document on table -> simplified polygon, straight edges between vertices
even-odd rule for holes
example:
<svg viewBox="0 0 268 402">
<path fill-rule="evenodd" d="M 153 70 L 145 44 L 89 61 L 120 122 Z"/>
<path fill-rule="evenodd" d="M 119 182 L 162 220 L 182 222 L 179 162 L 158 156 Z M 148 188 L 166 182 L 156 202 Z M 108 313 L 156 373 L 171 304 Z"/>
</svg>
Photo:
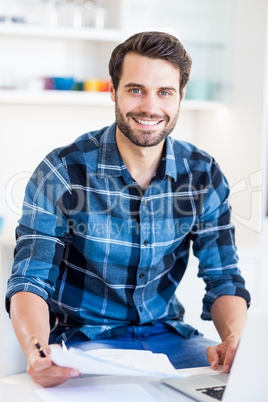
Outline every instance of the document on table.
<svg viewBox="0 0 268 402">
<path fill-rule="evenodd" d="M 44 402 L 73 402 L 79 399 L 79 402 L 90 402 L 88 401 L 97 402 L 136 402 L 138 401 L 155 402 L 160 399 L 157 399 L 143 388 L 141 385 L 132 383 L 119 383 L 115 384 L 95 383 L 92 381 L 87 384 L 80 384 L 76 379 L 70 381 L 67 383 L 51 388 L 43 388 L 36 391 L 40 399 Z"/>
<path fill-rule="evenodd" d="M 137 350 L 113 349 L 100 349 L 88 351 L 83 351 L 73 348 L 66 350 L 53 346 L 51 346 L 51 357 L 53 362 L 57 365 L 65 367 L 70 367 L 79 370 L 81 374 L 102 375 L 120 375 L 160 377 L 181 376 L 175 369 L 165 354 L 159 353 L 152 353 L 151 351 Z"/>
</svg>

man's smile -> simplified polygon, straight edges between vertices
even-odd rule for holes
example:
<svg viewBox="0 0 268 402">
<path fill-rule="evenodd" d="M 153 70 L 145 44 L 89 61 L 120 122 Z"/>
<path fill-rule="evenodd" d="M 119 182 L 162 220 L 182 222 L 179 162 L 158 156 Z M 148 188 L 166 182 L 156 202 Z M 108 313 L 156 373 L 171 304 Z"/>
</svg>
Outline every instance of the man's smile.
<svg viewBox="0 0 268 402">
<path fill-rule="evenodd" d="M 133 117 L 133 120 L 138 123 L 142 125 L 153 126 L 154 126 L 162 122 L 164 120 L 141 120 Z"/>
</svg>

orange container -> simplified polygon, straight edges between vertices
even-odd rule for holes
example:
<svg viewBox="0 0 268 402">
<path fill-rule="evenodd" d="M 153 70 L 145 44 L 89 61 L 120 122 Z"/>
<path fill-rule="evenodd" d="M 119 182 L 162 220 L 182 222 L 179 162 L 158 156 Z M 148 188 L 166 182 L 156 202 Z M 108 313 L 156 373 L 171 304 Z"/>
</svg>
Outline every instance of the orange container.
<svg viewBox="0 0 268 402">
<path fill-rule="evenodd" d="M 95 79 L 92 79 L 84 81 L 83 85 L 83 89 L 84 91 L 105 92 L 109 90 L 109 81 L 105 80 Z"/>
</svg>

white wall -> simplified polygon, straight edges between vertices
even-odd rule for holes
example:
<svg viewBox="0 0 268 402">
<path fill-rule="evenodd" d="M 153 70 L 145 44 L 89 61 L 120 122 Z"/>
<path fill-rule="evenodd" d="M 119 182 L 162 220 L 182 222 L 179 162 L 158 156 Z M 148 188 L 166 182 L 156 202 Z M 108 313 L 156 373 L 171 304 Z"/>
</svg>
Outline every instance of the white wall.
<svg viewBox="0 0 268 402">
<path fill-rule="evenodd" d="M 252 308 L 268 306 L 267 279 L 267 266 L 268 250 L 267 246 L 268 230 L 268 223 L 264 216 L 266 206 L 267 160 L 268 111 L 267 104 L 268 91 L 267 78 L 267 20 L 267 1 L 235 0 L 233 4 L 233 21 L 229 22 L 232 31 L 231 74 L 230 96 L 225 108 L 214 114 L 200 113 L 196 117 L 196 123 L 199 128 L 196 134 L 195 140 L 196 144 L 210 152 L 220 164 L 231 185 L 231 196 L 230 200 L 233 210 L 233 220 L 236 226 L 236 236 L 240 259 L 240 267 L 245 278 L 247 286 L 252 295 Z M 204 324 L 200 323 L 201 329 Z"/>
</svg>

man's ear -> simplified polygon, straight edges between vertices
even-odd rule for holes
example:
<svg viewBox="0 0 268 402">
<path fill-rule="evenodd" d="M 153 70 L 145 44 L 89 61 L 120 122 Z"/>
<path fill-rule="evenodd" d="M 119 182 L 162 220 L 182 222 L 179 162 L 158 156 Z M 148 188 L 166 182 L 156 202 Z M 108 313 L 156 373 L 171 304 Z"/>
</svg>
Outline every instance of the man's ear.
<svg viewBox="0 0 268 402">
<path fill-rule="evenodd" d="M 182 91 L 181 99 L 182 101 L 185 97 L 186 93 L 186 85 L 185 85 Z"/>
<path fill-rule="evenodd" d="M 113 102 L 115 102 L 115 91 L 114 86 L 112 80 L 111 80 L 109 84 L 109 88 L 110 96 Z"/>
</svg>

